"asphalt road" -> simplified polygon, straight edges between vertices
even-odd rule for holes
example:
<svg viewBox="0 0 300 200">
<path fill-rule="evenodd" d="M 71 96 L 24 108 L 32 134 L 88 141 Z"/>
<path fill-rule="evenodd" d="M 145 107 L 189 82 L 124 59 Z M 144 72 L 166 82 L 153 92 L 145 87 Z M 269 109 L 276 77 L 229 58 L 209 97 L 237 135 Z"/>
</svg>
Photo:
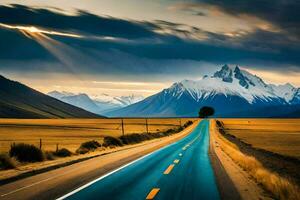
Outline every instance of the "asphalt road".
<svg viewBox="0 0 300 200">
<path fill-rule="evenodd" d="M 209 121 L 203 119 L 199 124 L 189 135 L 178 141 L 157 151 L 147 155 L 112 172 L 95 180 L 58 199 L 68 199 L 72 200 L 87 199 L 131 200 L 148 199 L 162 199 L 167 200 L 186 199 L 190 200 L 197 199 L 207 199 L 211 200 L 220 198 L 210 160 L 208 153 L 209 147 Z"/>
</svg>

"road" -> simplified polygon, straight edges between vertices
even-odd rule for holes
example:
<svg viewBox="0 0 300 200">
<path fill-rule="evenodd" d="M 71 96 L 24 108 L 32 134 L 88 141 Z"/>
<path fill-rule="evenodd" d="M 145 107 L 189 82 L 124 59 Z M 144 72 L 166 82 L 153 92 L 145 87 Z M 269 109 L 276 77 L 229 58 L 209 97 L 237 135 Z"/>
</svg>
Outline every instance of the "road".
<svg viewBox="0 0 300 200">
<path fill-rule="evenodd" d="M 89 183 L 81 187 L 74 191 L 63 196 L 59 199 L 79 200 L 80 199 L 98 199 L 121 200 L 126 199 L 130 200 L 149 199 L 187 199 L 191 200 L 196 199 L 207 199 L 211 200 L 220 198 L 210 160 L 208 153 L 209 147 L 209 121 L 203 119 L 199 124 L 189 135 L 178 141 L 143 157 Z"/>
</svg>

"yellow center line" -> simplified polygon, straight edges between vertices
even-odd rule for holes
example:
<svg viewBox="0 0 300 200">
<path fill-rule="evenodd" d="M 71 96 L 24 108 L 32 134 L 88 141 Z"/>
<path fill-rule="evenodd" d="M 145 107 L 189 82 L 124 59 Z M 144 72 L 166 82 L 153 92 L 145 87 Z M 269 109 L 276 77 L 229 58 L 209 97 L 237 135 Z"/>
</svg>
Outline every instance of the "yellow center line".
<svg viewBox="0 0 300 200">
<path fill-rule="evenodd" d="M 195 142 L 200 136 L 201 135 L 199 135 L 190 142 L 181 149 L 184 150 L 185 150 Z M 202 133 L 202 130 L 201 131 Z"/>
<path fill-rule="evenodd" d="M 148 195 L 147 194 L 146 200 L 150 200 L 154 199 L 157 194 L 160 190 L 159 188 L 153 188 Z"/>
<path fill-rule="evenodd" d="M 165 175 L 169 174 L 172 170 L 174 168 L 174 164 L 173 164 L 169 165 L 169 166 L 164 172 Z"/>
<path fill-rule="evenodd" d="M 146 200 L 153 200 L 157 194 L 160 190 L 159 188 L 153 188 L 148 195 L 147 194 Z M 169 165 L 167 169 L 164 172 L 165 175 L 169 174 L 173 169 L 175 165 L 174 164 L 170 164 L 172 165 Z M 185 150 L 197 140 L 200 136 L 200 135 L 197 137 L 189 143 L 182 148 L 182 150 Z M 175 159 L 173 162 L 176 164 L 177 164 L 181 161 L 179 159 Z M 179 153 L 179 156 L 183 156 L 183 154 L 181 153 Z"/>
</svg>

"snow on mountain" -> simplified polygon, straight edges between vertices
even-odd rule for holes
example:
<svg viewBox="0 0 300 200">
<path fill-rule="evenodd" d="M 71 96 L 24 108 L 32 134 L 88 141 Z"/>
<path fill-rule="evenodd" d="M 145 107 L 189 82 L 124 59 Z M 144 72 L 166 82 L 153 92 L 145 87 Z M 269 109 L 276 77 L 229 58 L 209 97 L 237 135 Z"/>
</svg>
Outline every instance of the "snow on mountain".
<svg viewBox="0 0 300 200">
<path fill-rule="evenodd" d="M 107 112 L 122 108 L 138 101 L 142 100 L 144 98 L 141 96 L 133 95 L 116 97 L 105 94 L 98 95 L 94 97 L 90 97 L 86 94 L 80 93 L 82 94 L 76 94 L 68 92 L 62 91 L 64 92 L 54 91 L 53 91 L 48 93 L 48 95 L 58 99 L 64 102 L 71 104 L 89 111 L 92 112 L 99 114 L 104 114 Z"/>
<path fill-rule="evenodd" d="M 100 102 L 104 102 L 112 104 L 119 105 L 120 107 L 124 107 L 135 103 L 140 101 L 144 99 L 144 97 L 139 95 L 134 95 L 134 94 L 127 96 L 111 96 L 106 94 L 102 94 L 94 97 L 94 100 Z"/>
<path fill-rule="evenodd" d="M 56 91 L 52 91 L 47 94 L 48 95 L 57 99 L 59 99 L 66 96 L 72 96 L 76 95 L 73 93 L 62 91 L 63 92 Z"/>
<path fill-rule="evenodd" d="M 296 88 L 290 84 L 288 83 L 287 83 L 283 85 L 278 85 L 270 84 L 270 86 L 273 90 L 273 91 L 276 95 L 281 97 L 285 99 L 288 102 L 292 101 L 297 92 L 297 88 Z"/>
<path fill-rule="evenodd" d="M 248 111 L 270 106 L 281 106 L 300 103 L 300 89 L 294 88 L 292 85 L 288 84 L 281 86 L 267 84 L 259 77 L 250 73 L 247 71 L 238 67 L 232 67 L 225 65 L 218 71 L 217 71 L 211 76 L 206 75 L 200 80 L 195 81 L 191 80 L 184 80 L 174 84 L 169 88 L 165 89 L 162 91 L 137 103 L 109 113 L 107 114 L 111 116 L 196 116 L 199 108 L 204 105 L 213 106 L 216 110 L 216 114 L 220 116 L 228 116 L 232 113 L 240 113 L 243 111 Z M 267 115 L 267 113 L 262 113 L 261 115 Z"/>
<path fill-rule="evenodd" d="M 75 94 L 67 92 L 63 92 L 54 91 L 50 92 L 49 91 L 48 95 L 60 100 L 66 103 L 82 108 L 86 110 L 97 114 L 101 114 L 100 112 L 101 110 L 89 96 L 85 94 Z"/>
<path fill-rule="evenodd" d="M 291 104 L 299 104 L 300 106 L 300 88 L 298 88 L 293 91 L 295 91 L 293 95 L 293 97 L 290 101 Z"/>
<path fill-rule="evenodd" d="M 116 97 L 114 98 L 123 104 L 121 105 L 127 106 L 138 102 L 144 99 L 144 97 L 139 95 L 135 95 L 134 94 L 127 96 Z"/>
<path fill-rule="evenodd" d="M 227 65 L 224 65 L 220 71 L 215 72 L 213 76 L 210 77 L 206 76 L 202 79 L 198 81 L 186 80 L 175 84 L 171 87 L 177 87 L 178 85 L 184 88 L 184 90 L 188 91 L 195 101 L 199 101 L 200 99 L 204 99 L 208 98 L 211 94 L 223 94 L 226 96 L 230 95 L 234 96 L 238 96 L 243 98 L 251 104 L 255 103 L 259 99 L 268 102 L 279 97 L 273 92 L 273 88 L 264 83 L 263 80 L 256 76 L 251 74 L 244 70 L 241 70 L 239 67 L 231 68 Z"/>
</svg>

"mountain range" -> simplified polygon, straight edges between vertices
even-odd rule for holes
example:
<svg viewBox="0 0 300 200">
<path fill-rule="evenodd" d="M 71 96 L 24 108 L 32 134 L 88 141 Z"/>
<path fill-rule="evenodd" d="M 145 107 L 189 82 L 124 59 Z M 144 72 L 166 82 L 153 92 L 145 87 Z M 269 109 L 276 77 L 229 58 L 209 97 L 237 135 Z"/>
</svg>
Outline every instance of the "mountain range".
<svg viewBox="0 0 300 200">
<path fill-rule="evenodd" d="M 86 110 L 97 114 L 101 114 L 105 115 L 108 111 L 109 112 L 120 109 L 127 106 L 142 100 L 145 98 L 142 96 L 137 95 L 121 96 L 111 96 L 107 94 L 104 94 L 98 95 L 92 98 L 86 94 L 83 93 L 77 94 L 72 93 L 63 91 L 63 92 L 56 91 L 53 91 L 46 94 L 48 95 L 55 98 L 67 103 L 81 108 Z"/>
<path fill-rule="evenodd" d="M 196 117 L 201 106 L 211 106 L 216 110 L 214 117 L 300 117 L 300 88 L 295 87 L 289 83 L 281 85 L 268 84 L 261 78 L 237 66 L 235 67 L 224 65 L 217 71 L 211 75 L 206 75 L 198 80 L 184 80 L 176 83 L 158 93 L 144 99 L 142 96 L 133 95 L 125 96 L 111 96 L 106 94 L 90 97 L 85 93 L 77 94 L 66 92 L 53 91 L 46 95 L 18 82 L 10 80 L 0 75 L 0 117 L 5 118 L 97 118 L 103 115 L 110 117 Z"/>
<path fill-rule="evenodd" d="M 98 118 L 102 116 L 100 116 L 82 109 L 66 103 L 51 97 L 35 90 L 25 85 L 15 81 L 10 80 L 0 75 L 0 118 Z"/>
<path fill-rule="evenodd" d="M 185 80 L 175 83 L 170 87 L 141 101 L 123 108 L 116 110 L 107 113 L 107 116 L 118 117 L 171 117 L 186 117 L 197 116 L 199 109 L 203 106 L 210 106 L 215 108 L 215 117 L 300 117 L 300 89 L 293 86 L 289 83 L 282 85 L 267 84 L 259 77 L 237 66 L 235 67 L 224 65 L 217 71 L 210 76 L 206 75 L 199 80 Z"/>
</svg>

